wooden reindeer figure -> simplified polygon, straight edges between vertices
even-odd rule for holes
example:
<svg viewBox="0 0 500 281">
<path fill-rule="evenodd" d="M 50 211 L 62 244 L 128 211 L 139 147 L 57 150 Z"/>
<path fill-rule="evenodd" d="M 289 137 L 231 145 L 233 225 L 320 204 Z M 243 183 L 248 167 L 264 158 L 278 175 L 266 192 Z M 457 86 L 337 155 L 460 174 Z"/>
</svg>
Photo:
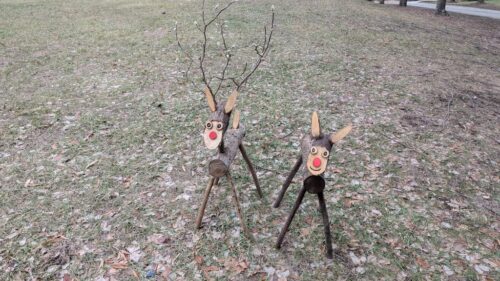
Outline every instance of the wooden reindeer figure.
<svg viewBox="0 0 500 281">
<path fill-rule="evenodd" d="M 209 173 L 211 178 L 205 191 L 203 200 L 201 204 L 196 222 L 197 228 L 201 228 L 202 221 L 204 213 L 212 187 L 218 184 L 219 179 L 224 176 L 227 178 L 228 182 L 232 189 L 233 197 L 241 225 L 247 237 L 252 238 L 251 234 L 246 226 L 239 202 L 237 191 L 230 173 L 230 167 L 238 152 L 241 152 L 243 158 L 254 181 L 259 196 L 262 198 L 262 194 L 256 173 L 243 145 L 243 139 L 245 135 L 245 129 L 243 125 L 239 123 L 240 116 L 238 111 L 235 112 L 231 128 L 229 128 L 229 123 L 231 114 L 234 110 L 238 93 L 235 89 L 226 102 L 217 104 L 215 98 L 207 87 L 205 93 L 211 113 L 211 115 L 205 126 L 203 136 L 206 147 L 210 149 L 218 149 L 217 155 L 209 164 Z"/>
<path fill-rule="evenodd" d="M 324 173 L 326 169 L 330 152 L 333 144 L 337 143 L 347 135 L 353 129 L 351 124 L 335 133 L 327 135 L 321 132 L 319 118 L 317 113 L 313 112 L 312 116 L 311 133 L 304 136 L 301 143 L 301 153 L 292 170 L 282 187 L 274 206 L 275 208 L 279 207 L 285 193 L 293 178 L 304 162 L 305 166 L 303 176 L 303 185 L 300 191 L 293 208 L 289 215 L 287 220 L 279 235 L 275 248 L 280 248 L 286 233 L 305 195 L 306 191 L 313 194 L 317 194 L 319 202 L 319 207 L 323 218 L 324 230 L 326 238 L 327 258 L 333 258 L 333 253 L 329 221 L 323 191 L 325 187 Z"/>
</svg>

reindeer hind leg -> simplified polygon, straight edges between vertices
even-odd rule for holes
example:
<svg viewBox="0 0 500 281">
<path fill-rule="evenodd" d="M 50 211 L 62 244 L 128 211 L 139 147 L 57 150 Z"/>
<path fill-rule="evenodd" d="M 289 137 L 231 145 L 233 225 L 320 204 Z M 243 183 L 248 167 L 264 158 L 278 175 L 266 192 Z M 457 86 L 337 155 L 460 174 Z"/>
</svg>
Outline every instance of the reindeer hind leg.
<svg viewBox="0 0 500 281">
<path fill-rule="evenodd" d="M 241 226 L 245 234 L 249 239 L 253 241 L 254 240 L 253 236 L 247 227 L 244 218 L 239 202 L 239 198 L 238 197 L 236 188 L 234 184 L 231 176 L 229 172 L 226 175 L 227 179 L 232 190 L 234 202 L 236 206 L 237 214 L 239 218 Z"/>
<path fill-rule="evenodd" d="M 286 222 L 281 231 L 276 244 L 276 248 L 281 248 L 281 245 L 284 239 L 284 237 L 296 213 L 304 197 L 306 190 L 305 186 L 304 188 L 303 186 L 297 198 L 294 206 L 288 217 Z"/>
<path fill-rule="evenodd" d="M 250 172 L 256 187 L 258 194 L 260 198 L 263 198 L 263 196 L 258 179 L 256 173 L 243 145 L 244 144 L 240 144 L 239 147 L 239 149 L 244 159 L 247 164 L 249 172 Z"/>
<path fill-rule="evenodd" d="M 318 197 L 320 209 L 322 215 L 324 227 L 326 248 L 327 250 L 326 255 L 328 259 L 332 259 L 333 257 L 332 241 L 330 229 L 330 225 L 325 201 L 323 192 L 319 192 L 321 193 L 318 193 Z"/>
</svg>

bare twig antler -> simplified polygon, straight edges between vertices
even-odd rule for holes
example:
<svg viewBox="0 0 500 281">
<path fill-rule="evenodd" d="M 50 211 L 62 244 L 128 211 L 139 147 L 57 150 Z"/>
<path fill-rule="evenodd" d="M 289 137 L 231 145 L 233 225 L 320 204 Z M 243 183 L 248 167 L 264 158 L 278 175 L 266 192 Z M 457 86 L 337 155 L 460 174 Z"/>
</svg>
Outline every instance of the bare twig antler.
<svg viewBox="0 0 500 281">
<path fill-rule="evenodd" d="M 197 25 L 198 30 L 203 34 L 202 48 L 200 57 L 198 59 L 198 67 L 201 73 L 201 77 L 205 87 L 209 89 L 210 93 L 214 96 L 219 92 L 225 81 L 231 81 L 236 87 L 238 91 L 246 84 L 249 79 L 255 72 L 264 60 L 270 49 L 270 44 L 274 27 L 274 21 L 275 17 L 274 12 L 274 6 L 272 9 L 271 25 L 269 31 L 267 26 L 264 26 L 264 39 L 262 45 L 255 46 L 255 51 L 257 55 L 257 59 L 252 68 L 248 69 L 248 63 L 245 63 L 240 74 L 231 77 L 227 76 L 233 55 L 228 47 L 225 35 L 224 25 L 224 21 L 221 20 L 222 13 L 228 9 L 233 4 L 238 1 L 231 1 L 222 8 L 218 10 L 212 18 L 208 19 L 206 18 L 205 9 L 205 0 L 202 0 L 202 25 Z M 225 60 L 220 76 L 213 76 L 209 79 L 209 74 L 206 68 L 205 64 L 207 56 L 208 37 L 207 34 L 209 28 L 216 20 L 220 26 L 220 34 L 222 41 L 222 50 Z M 184 49 L 179 40 L 176 26 L 175 31 L 175 35 L 179 49 L 185 54 L 189 61 L 189 65 L 185 76 L 188 78 L 189 71 L 194 63 L 194 59 L 192 55 Z M 218 80 L 217 85 L 214 92 L 210 84 L 212 79 L 212 78 Z"/>
<path fill-rule="evenodd" d="M 241 81 L 240 83 L 236 82 L 236 79 L 232 79 L 233 82 L 237 87 L 238 92 L 242 86 L 247 82 L 251 75 L 255 72 L 262 62 L 267 54 L 268 54 L 270 48 L 270 44 L 274 27 L 274 18 L 275 20 L 274 8 L 272 11 L 271 22 L 271 26 L 270 31 L 268 36 L 267 33 L 267 26 L 264 26 L 264 40 L 262 46 L 255 46 L 255 50 L 258 56 L 258 58 L 252 69 Z M 243 73 L 245 73 L 246 69 L 246 65 L 245 64 L 245 68 Z"/>
</svg>

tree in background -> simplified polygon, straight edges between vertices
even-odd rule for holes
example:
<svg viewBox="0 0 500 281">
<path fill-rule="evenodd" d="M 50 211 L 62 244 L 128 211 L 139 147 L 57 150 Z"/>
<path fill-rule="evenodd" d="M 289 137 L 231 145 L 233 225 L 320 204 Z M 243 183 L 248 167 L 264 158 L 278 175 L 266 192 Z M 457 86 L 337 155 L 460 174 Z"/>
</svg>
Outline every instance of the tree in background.
<svg viewBox="0 0 500 281">
<path fill-rule="evenodd" d="M 436 6 L 436 14 L 439 15 L 448 15 L 448 14 L 445 9 L 446 5 L 446 0 L 438 0 Z"/>
<path fill-rule="evenodd" d="M 406 7 L 407 5 L 407 0 L 400 0 L 399 2 L 399 6 L 401 6 Z"/>
</svg>

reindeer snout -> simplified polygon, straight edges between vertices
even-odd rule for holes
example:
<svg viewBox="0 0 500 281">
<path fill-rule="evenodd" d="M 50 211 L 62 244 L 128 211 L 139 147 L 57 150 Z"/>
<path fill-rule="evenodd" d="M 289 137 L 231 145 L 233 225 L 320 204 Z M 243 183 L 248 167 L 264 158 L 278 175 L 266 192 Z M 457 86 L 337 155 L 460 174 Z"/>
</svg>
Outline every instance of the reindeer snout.
<svg viewBox="0 0 500 281">
<path fill-rule="evenodd" d="M 312 163 L 314 167 L 319 168 L 321 166 L 322 162 L 320 158 L 319 157 L 315 157 L 317 158 L 314 158 L 313 163 Z"/>
<path fill-rule="evenodd" d="M 213 131 L 212 130 L 209 134 L 209 138 L 212 140 L 215 140 L 217 137 L 217 133 Z"/>
</svg>

